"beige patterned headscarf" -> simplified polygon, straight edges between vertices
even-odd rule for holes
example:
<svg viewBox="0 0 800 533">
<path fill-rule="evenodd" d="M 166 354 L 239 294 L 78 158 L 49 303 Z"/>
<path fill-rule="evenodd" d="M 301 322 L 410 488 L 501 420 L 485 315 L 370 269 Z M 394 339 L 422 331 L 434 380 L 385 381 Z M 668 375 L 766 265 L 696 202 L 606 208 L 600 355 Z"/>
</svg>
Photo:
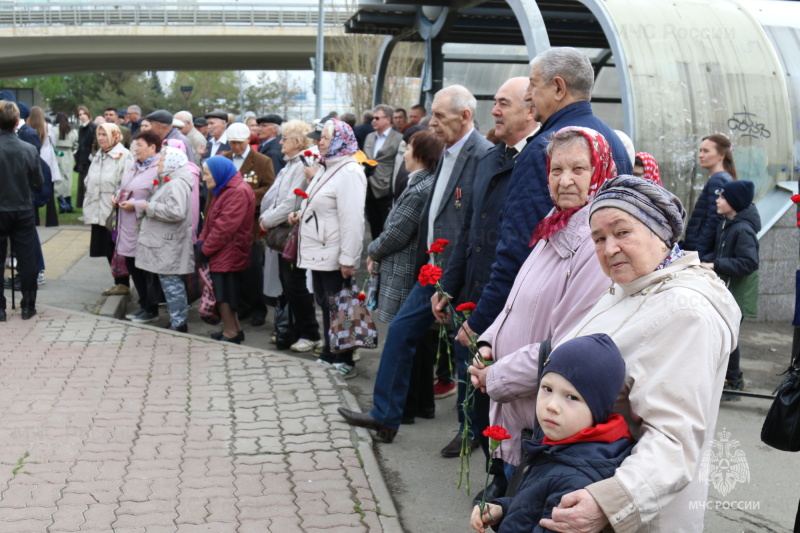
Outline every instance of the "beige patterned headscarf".
<svg viewBox="0 0 800 533">
<path fill-rule="evenodd" d="M 122 141 L 123 137 L 122 132 L 116 124 L 109 123 L 106 123 L 98 125 L 98 130 L 101 129 L 105 132 L 109 139 L 109 147 L 106 151 L 111 150 L 117 144 Z"/>
</svg>

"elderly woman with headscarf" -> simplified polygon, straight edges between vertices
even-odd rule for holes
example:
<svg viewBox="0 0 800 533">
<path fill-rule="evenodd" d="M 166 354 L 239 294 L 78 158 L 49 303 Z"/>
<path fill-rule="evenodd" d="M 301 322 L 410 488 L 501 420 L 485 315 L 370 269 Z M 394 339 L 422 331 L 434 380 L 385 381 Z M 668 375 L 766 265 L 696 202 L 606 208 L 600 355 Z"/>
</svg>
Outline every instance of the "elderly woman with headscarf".
<svg viewBox="0 0 800 533">
<path fill-rule="evenodd" d="M 650 180 L 658 185 L 663 186 L 660 176 L 659 168 L 656 160 L 650 153 L 644 152 L 639 152 L 635 154 L 633 166 L 633 176 Z"/>
<path fill-rule="evenodd" d="M 541 520 L 542 527 L 560 531 L 599 531 L 609 523 L 615 531 L 702 532 L 704 507 L 695 503 L 707 501 L 708 484 L 704 480 L 704 457 L 710 452 L 729 355 L 736 344 L 741 314 L 729 291 L 712 271 L 701 266 L 696 252 L 683 252 L 676 244 L 684 229 L 685 211 L 677 197 L 650 181 L 623 175 L 606 183 L 592 202 L 589 221 L 598 263 L 612 283 L 597 303 L 572 331 L 557 340 L 557 344 L 579 336 L 605 332 L 617 344 L 626 364 L 626 378 L 613 411 L 624 416 L 637 443 L 632 452 L 612 477 L 563 496 L 558 508 L 553 509 L 552 520 Z"/>
<path fill-rule="evenodd" d="M 218 309 L 223 321 L 223 331 L 212 335 L 213 339 L 239 344 L 245 339 L 237 314 L 243 272 L 250 266 L 252 231 L 255 208 L 255 195 L 251 186 L 246 182 L 231 160 L 221 155 L 208 158 L 203 165 L 203 180 L 214 197 L 197 244 L 201 261 L 208 262 L 211 279 Z"/>
<path fill-rule="evenodd" d="M 189 168 L 187 155 L 177 148 L 164 147 L 157 163 L 158 175 L 152 180 L 153 187 L 147 200 L 134 200 L 136 212 L 142 220 L 136 250 L 135 266 L 158 276 L 166 299 L 170 322 L 168 329 L 187 333 L 188 304 L 185 286 L 182 276 L 194 272 L 194 258 L 192 232 L 192 206 L 191 199 L 194 179 Z"/>
<path fill-rule="evenodd" d="M 518 273 L 504 309 L 480 338 L 480 351 L 484 359 L 491 359 L 496 362 L 487 368 L 477 362 L 469 369 L 475 385 L 485 388 L 490 397 L 490 425 L 501 425 L 512 435 L 512 439 L 503 441 L 496 455 L 504 461 L 507 481 L 511 478 L 515 467 L 521 463 L 521 442 L 523 429 L 534 427 L 537 388 L 536 381 L 540 343 L 551 338 L 558 340 L 573 328 L 594 304 L 608 285 L 608 280 L 596 261 L 589 226 L 589 205 L 601 186 L 616 175 L 616 168 L 608 142 L 601 134 L 588 128 L 566 127 L 553 134 L 548 145 L 546 162 L 550 193 L 555 207 L 536 227 L 531 239 L 532 251 Z"/>
<path fill-rule="evenodd" d="M 118 190 L 123 177 L 133 164 L 133 156 L 122 144 L 122 133 L 115 124 L 102 124 L 97 127 L 96 134 L 99 149 L 94 155 L 85 180 L 85 192 L 82 221 L 86 224 L 91 224 L 90 257 L 106 257 L 110 265 L 116 248 L 111 232 L 105 224 L 115 209 L 112 203 L 112 197 Z M 121 276 L 114 279 L 114 286 L 103 291 L 103 295 L 129 295 L 129 276 Z"/>
<path fill-rule="evenodd" d="M 307 193 L 308 199 L 304 200 L 298 213 L 291 213 L 288 218 L 290 224 L 300 224 L 297 258 L 297 267 L 312 270 L 314 292 L 318 304 L 322 309 L 325 347 L 317 362 L 334 366 L 346 380 L 356 375 L 353 350 L 332 354 L 330 347 L 330 297 L 336 295 L 355 274 L 362 253 L 364 229 L 364 205 L 366 194 L 366 179 L 362 167 L 353 156 L 358 150 L 358 145 L 349 125 L 336 119 L 330 119 L 324 125 L 319 143 L 320 167 L 308 186 Z"/>
<path fill-rule="evenodd" d="M 158 301 L 152 301 L 153 293 L 153 281 L 150 273 L 136 266 L 136 254 L 139 235 L 139 215 L 136 211 L 136 202 L 142 202 L 148 199 L 158 179 L 158 165 L 161 149 L 161 142 L 158 136 L 151 132 L 138 133 L 132 144 L 134 163 L 129 171 L 122 179 L 119 189 L 112 199 L 113 204 L 119 207 L 118 231 L 116 247 L 116 253 L 125 258 L 126 267 L 132 278 L 139 297 L 139 309 L 125 317 L 136 323 L 148 323 L 158 319 Z"/>
<path fill-rule="evenodd" d="M 278 174 L 273 185 L 263 198 L 259 221 L 261 229 L 267 233 L 281 226 L 286 227 L 288 215 L 295 210 L 297 198 L 293 191 L 297 189 L 306 190 L 307 183 L 303 170 L 315 157 L 304 157 L 304 152 L 310 148 L 310 140 L 306 135 L 312 131 L 311 125 L 299 120 L 291 120 L 283 125 L 283 134 L 279 141 L 286 164 Z M 279 349 L 289 347 L 296 352 L 308 352 L 323 345 L 321 339 L 312 296 L 308 291 L 306 279 L 306 270 L 293 265 L 274 250 L 267 250 L 268 264 L 276 264 L 283 296 L 293 317 L 290 331 L 276 336 L 276 343 Z M 318 155 L 318 150 L 314 146 L 309 152 Z M 265 288 L 269 285 L 265 278 Z M 268 272 L 265 265 L 265 277 Z"/>
</svg>

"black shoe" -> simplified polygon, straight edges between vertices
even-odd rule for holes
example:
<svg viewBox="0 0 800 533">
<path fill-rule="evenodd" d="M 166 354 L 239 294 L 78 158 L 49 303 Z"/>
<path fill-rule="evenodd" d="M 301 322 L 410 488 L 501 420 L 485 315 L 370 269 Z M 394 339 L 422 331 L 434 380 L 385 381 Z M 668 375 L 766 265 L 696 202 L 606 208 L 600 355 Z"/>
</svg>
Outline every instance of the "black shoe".
<svg viewBox="0 0 800 533">
<path fill-rule="evenodd" d="M 209 336 L 214 340 L 223 340 L 224 334 L 221 330 L 220 332 L 213 333 Z M 240 343 L 245 340 L 245 335 L 243 330 L 240 330 L 234 338 Z"/>
<path fill-rule="evenodd" d="M 255 327 L 259 327 L 264 325 L 266 321 L 266 319 L 265 315 L 255 314 L 254 314 L 251 319 L 251 325 Z"/>
<path fill-rule="evenodd" d="M 741 391 L 745 389 L 745 383 L 741 374 L 738 379 L 732 383 L 727 380 L 726 379 L 721 398 L 721 401 L 739 401 L 742 397 L 733 391 Z"/>
<path fill-rule="evenodd" d="M 241 344 L 240 336 L 238 335 L 234 336 L 233 338 L 229 338 L 223 335 L 222 336 L 219 340 L 223 342 L 229 342 L 237 345 Z"/>
<path fill-rule="evenodd" d="M 441 450 L 441 455 L 448 458 L 453 457 L 459 457 L 461 454 L 462 442 L 462 438 L 461 434 L 457 434 L 450 443 Z M 477 438 L 469 442 L 471 450 L 476 449 L 480 444 Z"/>
<path fill-rule="evenodd" d="M 22 307 L 21 310 L 21 317 L 23 320 L 27 320 L 31 318 L 38 313 L 35 307 Z"/>
<path fill-rule="evenodd" d="M 387 443 L 391 443 L 397 434 L 397 429 L 393 429 L 383 425 L 376 421 L 367 413 L 357 413 L 340 407 L 336 410 L 348 423 L 354 426 L 367 428 L 376 431 L 376 440 Z"/>
<path fill-rule="evenodd" d="M 496 499 L 504 496 L 508 486 L 508 482 L 504 475 L 495 475 L 489 485 L 478 493 L 473 500 L 474 505 L 480 505 L 481 501 L 489 502 Z M 483 500 L 484 492 L 486 495 L 485 500 Z"/>
<path fill-rule="evenodd" d="M 171 323 L 167 329 L 174 331 L 185 333 L 188 333 L 188 326 L 186 322 L 184 322 L 184 323 L 177 326 L 173 326 Z"/>
<path fill-rule="evenodd" d="M 0 309 L 0 322 L 5 322 L 7 319 L 7 315 L 5 309 Z"/>
<path fill-rule="evenodd" d="M 415 418 L 418 417 L 430 420 L 435 419 L 435 407 L 430 408 L 422 409 L 418 409 L 415 414 L 409 415 L 404 413 L 401 420 L 402 424 L 415 424 Z"/>
</svg>

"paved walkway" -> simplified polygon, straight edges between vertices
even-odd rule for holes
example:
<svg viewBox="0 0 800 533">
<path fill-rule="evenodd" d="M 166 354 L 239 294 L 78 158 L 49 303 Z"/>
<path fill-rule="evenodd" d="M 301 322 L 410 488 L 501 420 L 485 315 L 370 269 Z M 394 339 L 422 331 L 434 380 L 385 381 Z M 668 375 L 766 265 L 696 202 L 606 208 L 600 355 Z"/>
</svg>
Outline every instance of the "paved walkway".
<svg viewBox="0 0 800 533">
<path fill-rule="evenodd" d="M 0 325 L 0 504 L 0 532 L 50 532 L 85 531 L 148 532 L 388 532 L 401 531 L 372 452 L 371 440 L 364 430 L 353 431 L 335 412 L 340 404 L 356 406 L 341 380 L 322 366 L 281 355 L 40 305 L 36 318 L 22 322 L 17 311 L 10 312 L 8 322 Z"/>
</svg>

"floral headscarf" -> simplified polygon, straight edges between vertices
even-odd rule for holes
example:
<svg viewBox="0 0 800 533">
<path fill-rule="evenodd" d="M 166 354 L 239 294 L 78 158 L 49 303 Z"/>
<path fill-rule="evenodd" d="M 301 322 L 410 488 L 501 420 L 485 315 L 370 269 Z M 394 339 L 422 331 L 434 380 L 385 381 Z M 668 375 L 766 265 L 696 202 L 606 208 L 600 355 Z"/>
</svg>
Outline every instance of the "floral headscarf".
<svg viewBox="0 0 800 533">
<path fill-rule="evenodd" d="M 608 142 L 599 132 L 588 128 L 569 126 L 560 130 L 554 134 L 556 136 L 565 131 L 577 131 L 587 140 L 589 145 L 592 174 L 586 204 L 587 205 L 593 200 L 599 189 L 604 183 L 617 175 L 617 171 Z M 572 215 L 585 206 L 574 207 L 563 211 L 555 204 L 555 212 L 543 219 L 536 227 L 531 238 L 529 246 L 533 246 L 540 240 L 549 238 L 557 231 L 567 226 Z M 546 172 L 549 177 L 551 160 L 549 155 L 546 160 Z M 557 203 L 553 197 L 553 204 Z"/>
<path fill-rule="evenodd" d="M 660 178 L 660 172 L 656 159 L 649 153 L 643 152 L 635 153 L 635 157 L 640 159 L 642 161 L 644 169 L 644 178 L 649 180 L 663 187 L 663 184 Z"/>
<path fill-rule="evenodd" d="M 359 151 L 358 144 L 351 128 L 348 124 L 337 119 L 331 119 L 325 123 L 326 129 L 329 122 L 332 122 L 334 127 L 334 135 L 326 152 L 319 160 L 323 161 L 326 159 L 347 155 L 352 155 Z"/>
<path fill-rule="evenodd" d="M 161 153 L 163 162 L 164 162 L 163 167 L 162 175 L 167 175 L 184 166 L 188 163 L 188 159 L 185 153 L 177 148 L 167 146 L 162 149 Z"/>
<path fill-rule="evenodd" d="M 101 129 L 105 132 L 109 140 L 109 148 L 104 151 L 109 151 L 117 144 L 122 141 L 123 136 L 121 131 L 117 125 L 112 123 L 104 123 L 99 125 L 98 126 L 98 130 Z"/>
</svg>

